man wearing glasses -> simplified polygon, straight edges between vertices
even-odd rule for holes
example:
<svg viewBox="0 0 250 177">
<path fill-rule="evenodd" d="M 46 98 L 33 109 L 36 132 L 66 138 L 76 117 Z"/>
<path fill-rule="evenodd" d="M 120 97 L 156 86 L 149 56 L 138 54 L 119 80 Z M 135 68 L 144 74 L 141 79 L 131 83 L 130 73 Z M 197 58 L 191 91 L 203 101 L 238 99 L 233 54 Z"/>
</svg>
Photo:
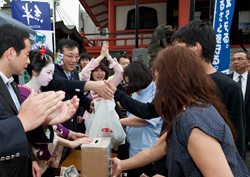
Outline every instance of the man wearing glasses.
<svg viewBox="0 0 250 177">
<path fill-rule="evenodd" d="M 247 147 L 250 136 L 250 76 L 248 73 L 248 65 L 250 64 L 249 61 L 250 57 L 248 52 L 244 51 L 239 51 L 241 52 L 236 52 L 233 56 L 231 60 L 232 68 L 234 69 L 234 73 L 227 75 L 235 81 L 238 82 L 241 87 L 242 91 L 243 98 L 245 111 L 245 121 L 246 119 L 245 126 L 246 126 L 245 130 L 245 134 L 246 140 L 245 138 L 246 147 Z"/>
<path fill-rule="evenodd" d="M 106 99 L 109 99 L 113 97 L 113 93 L 106 85 L 103 81 L 79 81 L 78 71 L 75 68 L 76 65 L 80 57 L 79 54 L 79 45 L 74 41 L 70 39 L 62 39 L 57 43 L 56 52 L 57 50 L 56 57 L 59 53 L 63 54 L 64 59 L 63 60 L 64 65 L 55 65 L 55 69 L 52 81 L 47 86 L 42 88 L 43 91 L 53 90 L 55 91 L 60 90 L 66 91 L 65 100 L 69 100 L 76 94 L 80 99 L 80 103 L 79 108 L 80 110 L 82 106 L 86 110 L 91 111 L 90 106 L 92 99 L 86 98 L 86 91 L 92 90 L 100 96 Z M 77 131 L 77 115 L 83 116 L 83 111 L 77 112 L 71 119 L 61 124 L 65 127 L 73 131 Z"/>
</svg>

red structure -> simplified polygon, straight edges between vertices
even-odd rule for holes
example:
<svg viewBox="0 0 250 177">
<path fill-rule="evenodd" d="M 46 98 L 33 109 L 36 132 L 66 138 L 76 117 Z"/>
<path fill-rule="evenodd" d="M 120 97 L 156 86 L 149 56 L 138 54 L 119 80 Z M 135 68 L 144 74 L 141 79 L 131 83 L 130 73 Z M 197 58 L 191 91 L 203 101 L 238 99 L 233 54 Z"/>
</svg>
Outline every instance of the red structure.
<svg viewBox="0 0 250 177">
<path fill-rule="evenodd" d="M 130 43 L 135 40 L 135 37 L 131 37 L 131 34 L 135 34 L 135 29 L 121 30 L 117 30 L 117 19 L 117 15 L 121 15 L 117 10 L 117 7 L 124 7 L 132 5 L 135 6 L 135 0 L 79 0 L 84 7 L 91 18 L 97 27 L 101 30 L 105 28 L 109 28 L 109 37 L 105 39 L 88 39 L 82 32 L 83 38 L 83 42 L 85 47 L 87 51 L 91 56 L 96 57 L 99 53 L 101 46 L 98 46 L 98 41 L 102 41 L 106 40 L 109 41 L 109 47 L 110 51 L 121 50 L 126 50 L 129 57 L 132 55 L 132 50 L 136 47 Z M 172 26 L 175 30 L 189 22 L 189 6 L 190 0 L 139 0 L 139 6 L 146 6 L 153 3 L 157 10 L 157 4 L 162 5 L 162 3 L 166 3 L 166 10 L 167 12 L 165 24 L 169 24 L 169 21 L 173 22 Z M 236 1 L 235 13 L 231 29 L 231 33 L 239 33 L 238 25 L 237 20 L 239 11 L 244 10 L 250 10 L 250 4 L 248 0 L 243 0 L 240 2 Z M 195 0 L 195 12 L 200 12 L 200 18 L 203 20 L 209 20 L 209 10 L 210 0 Z M 139 27 L 139 48 L 148 48 L 149 43 L 144 41 L 151 39 L 150 35 L 154 32 L 155 28 L 141 29 Z M 235 38 L 231 39 L 231 48 L 240 48 L 239 41 L 241 41 L 240 35 L 235 35 L 240 39 L 236 40 Z M 244 47 L 250 47 L 250 41 L 249 39 L 249 43 L 243 41 Z M 170 13 L 168 12 L 174 9 L 177 9 L 176 12 Z M 118 45 L 117 46 L 118 42 L 123 43 L 123 45 Z M 125 16 L 128 14 L 121 14 Z M 158 16 L 162 14 L 158 14 Z"/>
</svg>

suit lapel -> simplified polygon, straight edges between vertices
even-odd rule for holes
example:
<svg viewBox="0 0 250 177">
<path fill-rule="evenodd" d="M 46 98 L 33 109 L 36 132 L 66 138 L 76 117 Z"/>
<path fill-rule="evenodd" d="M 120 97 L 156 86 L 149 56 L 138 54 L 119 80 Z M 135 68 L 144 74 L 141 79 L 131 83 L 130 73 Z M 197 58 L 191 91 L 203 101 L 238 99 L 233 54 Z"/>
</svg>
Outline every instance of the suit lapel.
<svg viewBox="0 0 250 177">
<path fill-rule="evenodd" d="M 13 81 L 11 84 L 15 92 L 20 104 L 21 105 L 23 101 L 22 100 L 19 89 L 16 83 Z"/>
<path fill-rule="evenodd" d="M 68 79 L 68 78 L 65 73 L 63 69 L 59 66 L 56 64 L 55 63 L 55 67 L 58 71 L 59 73 L 60 71 L 61 75 L 67 79 Z"/>
<path fill-rule="evenodd" d="M 0 78 L 0 85 L 1 91 L 0 93 L 5 100 L 15 112 L 17 115 L 18 113 L 18 111 L 12 98 L 8 90 L 1 77 Z"/>
<path fill-rule="evenodd" d="M 233 73 L 229 74 L 228 75 L 232 80 L 233 78 Z"/>
</svg>

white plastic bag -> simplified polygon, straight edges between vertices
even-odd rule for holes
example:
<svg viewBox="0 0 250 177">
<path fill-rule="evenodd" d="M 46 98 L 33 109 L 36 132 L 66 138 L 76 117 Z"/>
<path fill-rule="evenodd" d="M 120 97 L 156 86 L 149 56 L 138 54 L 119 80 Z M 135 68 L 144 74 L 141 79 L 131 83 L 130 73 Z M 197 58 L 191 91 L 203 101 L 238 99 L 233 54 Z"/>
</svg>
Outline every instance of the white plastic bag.
<svg viewBox="0 0 250 177">
<path fill-rule="evenodd" d="M 90 138 L 103 137 L 111 137 L 111 142 L 113 146 L 116 145 L 120 145 L 125 143 L 126 134 L 125 133 L 122 126 L 119 121 L 119 118 L 114 108 L 115 108 L 115 104 L 114 99 L 110 100 L 105 100 L 101 97 L 101 101 L 92 100 L 94 101 L 95 109 L 95 113 L 92 113 L 90 117 L 88 117 L 85 121 L 86 130 L 85 134 L 87 134 Z"/>
</svg>

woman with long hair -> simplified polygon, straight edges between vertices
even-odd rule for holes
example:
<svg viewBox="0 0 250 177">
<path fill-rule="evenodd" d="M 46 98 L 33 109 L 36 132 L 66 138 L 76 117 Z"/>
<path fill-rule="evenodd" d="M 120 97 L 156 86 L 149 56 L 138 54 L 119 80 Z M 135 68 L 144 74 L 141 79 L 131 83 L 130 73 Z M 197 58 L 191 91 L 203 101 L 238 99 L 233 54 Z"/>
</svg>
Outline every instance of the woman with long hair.
<svg viewBox="0 0 250 177">
<path fill-rule="evenodd" d="M 160 51 L 154 65 L 153 70 L 157 90 L 154 101 L 157 113 L 164 119 L 166 127 L 165 132 L 152 148 L 145 150 L 129 159 L 121 161 L 116 158 L 110 160 L 113 161 L 113 173 L 115 177 L 122 171 L 139 167 L 144 166 L 157 160 L 167 154 L 166 165 L 169 177 L 186 176 L 218 176 L 222 177 L 237 176 L 249 176 L 249 173 L 243 161 L 238 152 L 234 142 L 237 137 L 234 129 L 228 117 L 225 107 L 217 98 L 215 94 L 215 84 L 209 76 L 205 72 L 200 60 L 193 51 L 187 48 L 179 46 L 171 46 Z"/>
</svg>

